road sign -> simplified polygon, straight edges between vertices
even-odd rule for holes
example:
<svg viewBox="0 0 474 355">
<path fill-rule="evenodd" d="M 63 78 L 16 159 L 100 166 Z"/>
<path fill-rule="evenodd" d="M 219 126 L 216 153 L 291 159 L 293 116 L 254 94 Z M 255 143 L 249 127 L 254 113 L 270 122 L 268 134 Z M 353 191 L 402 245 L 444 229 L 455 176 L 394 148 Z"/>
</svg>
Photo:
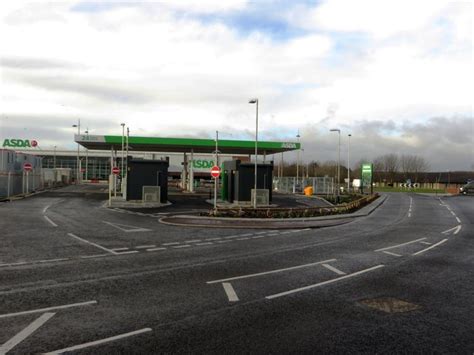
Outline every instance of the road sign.
<svg viewBox="0 0 474 355">
<path fill-rule="evenodd" d="M 120 173 L 120 169 L 118 167 L 114 167 L 112 168 L 112 172 L 114 175 L 118 175 Z"/>
<path fill-rule="evenodd" d="M 32 170 L 33 168 L 31 164 L 32 163 L 24 163 L 23 168 L 24 171 L 28 172 Z"/>
<path fill-rule="evenodd" d="M 218 166 L 213 166 L 211 170 L 211 176 L 216 179 L 217 178 L 220 176 L 221 170 Z"/>
<path fill-rule="evenodd" d="M 362 164 L 361 179 L 362 190 L 365 187 L 370 187 L 371 191 L 372 194 L 372 189 L 373 169 L 373 165 L 371 164 Z"/>
</svg>

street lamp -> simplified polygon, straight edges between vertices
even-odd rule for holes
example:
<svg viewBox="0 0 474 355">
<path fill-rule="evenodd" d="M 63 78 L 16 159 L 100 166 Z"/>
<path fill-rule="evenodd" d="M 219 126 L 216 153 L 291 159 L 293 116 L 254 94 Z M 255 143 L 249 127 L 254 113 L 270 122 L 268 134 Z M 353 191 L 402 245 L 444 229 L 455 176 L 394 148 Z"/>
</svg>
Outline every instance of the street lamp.
<svg viewBox="0 0 474 355">
<path fill-rule="evenodd" d="M 347 164 L 348 182 L 348 193 L 350 193 L 350 140 L 352 135 L 350 134 L 348 134 L 348 151 Z"/>
<path fill-rule="evenodd" d="M 85 175 L 85 180 L 88 180 L 88 150 L 86 147 L 86 158 Z M 85 133 L 87 136 L 87 141 L 89 137 L 89 131 L 87 126 Z"/>
<path fill-rule="evenodd" d="M 258 133 L 258 106 L 259 102 L 258 98 L 254 98 L 249 100 L 249 104 L 256 104 L 256 123 L 255 144 L 255 168 L 254 175 L 255 173 L 254 180 L 254 189 L 255 191 L 253 207 L 257 209 L 257 153 Z"/>
<path fill-rule="evenodd" d="M 339 139 L 338 142 L 338 152 L 337 171 L 337 194 L 339 197 L 340 193 L 339 187 L 340 183 L 340 141 L 340 136 L 341 132 L 340 129 L 330 129 L 330 132 L 338 132 Z"/>
<path fill-rule="evenodd" d="M 80 160 L 79 156 L 80 152 L 80 145 L 81 144 L 77 143 L 77 171 L 76 180 L 76 184 L 79 184 L 80 168 Z M 78 130 L 78 137 L 80 134 L 80 119 L 78 119 L 78 124 L 76 124 L 72 125 L 73 128 L 77 128 Z"/>
<path fill-rule="evenodd" d="M 123 170 L 124 172 L 124 149 L 125 135 L 124 126 L 125 128 L 125 123 L 121 123 L 122 129 L 122 147 L 121 160 L 121 174 L 122 178 L 124 175 Z"/>
</svg>

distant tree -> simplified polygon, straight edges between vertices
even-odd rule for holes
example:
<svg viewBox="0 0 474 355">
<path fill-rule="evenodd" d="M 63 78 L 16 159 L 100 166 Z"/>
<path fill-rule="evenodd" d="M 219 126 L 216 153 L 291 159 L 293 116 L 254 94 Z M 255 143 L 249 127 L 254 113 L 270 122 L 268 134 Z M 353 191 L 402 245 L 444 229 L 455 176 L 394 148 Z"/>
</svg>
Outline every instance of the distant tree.
<svg viewBox="0 0 474 355">
<path fill-rule="evenodd" d="M 385 175 L 389 179 L 390 183 L 393 183 L 395 179 L 397 173 L 399 169 L 399 159 L 397 155 L 392 153 L 393 154 L 387 154 L 380 157 L 383 163 Z"/>
</svg>

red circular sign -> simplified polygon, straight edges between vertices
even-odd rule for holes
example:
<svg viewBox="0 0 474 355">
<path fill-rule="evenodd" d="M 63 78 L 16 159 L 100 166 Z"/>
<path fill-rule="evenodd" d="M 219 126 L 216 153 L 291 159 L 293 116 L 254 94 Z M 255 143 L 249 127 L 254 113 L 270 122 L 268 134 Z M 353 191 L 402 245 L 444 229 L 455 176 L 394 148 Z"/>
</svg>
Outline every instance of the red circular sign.
<svg viewBox="0 0 474 355">
<path fill-rule="evenodd" d="M 112 173 L 116 175 L 118 175 L 120 173 L 120 169 L 117 167 L 113 167 L 112 169 Z"/>
<path fill-rule="evenodd" d="M 31 164 L 32 163 L 24 163 L 23 167 L 24 171 L 28 171 L 27 172 L 32 170 L 33 168 Z"/>
<path fill-rule="evenodd" d="M 37 147 L 38 146 L 38 142 L 36 140 L 32 140 L 30 143 L 32 147 Z"/>
<path fill-rule="evenodd" d="M 220 167 L 216 166 L 213 166 L 211 170 L 211 176 L 214 178 L 218 178 L 220 175 L 221 171 Z"/>
</svg>

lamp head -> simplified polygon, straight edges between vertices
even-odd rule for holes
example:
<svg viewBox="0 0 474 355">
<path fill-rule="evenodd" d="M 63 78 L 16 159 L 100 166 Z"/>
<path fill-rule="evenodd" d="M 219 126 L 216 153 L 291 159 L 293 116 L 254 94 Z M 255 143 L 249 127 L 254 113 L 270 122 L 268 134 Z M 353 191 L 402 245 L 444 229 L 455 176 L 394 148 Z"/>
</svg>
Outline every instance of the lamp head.
<svg viewBox="0 0 474 355">
<path fill-rule="evenodd" d="M 249 100 L 249 104 L 253 104 L 258 103 L 258 98 L 253 98 Z"/>
</svg>

